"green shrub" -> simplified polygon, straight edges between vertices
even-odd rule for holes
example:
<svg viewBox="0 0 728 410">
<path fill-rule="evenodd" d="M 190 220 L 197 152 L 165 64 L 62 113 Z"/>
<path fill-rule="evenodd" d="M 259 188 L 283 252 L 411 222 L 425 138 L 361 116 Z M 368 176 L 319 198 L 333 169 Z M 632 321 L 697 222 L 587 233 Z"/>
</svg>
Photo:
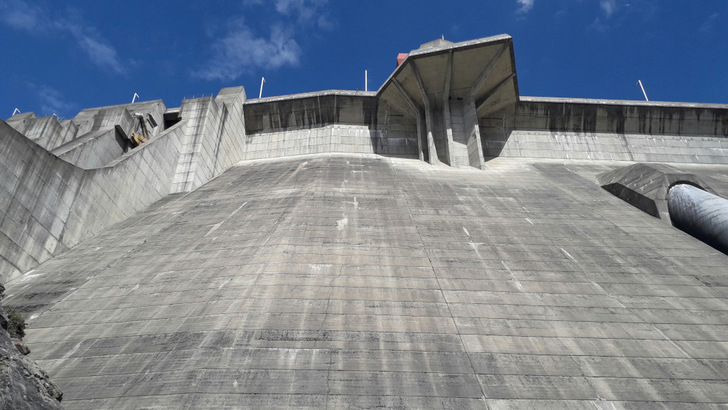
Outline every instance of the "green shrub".
<svg viewBox="0 0 728 410">
<path fill-rule="evenodd" d="M 8 327 L 8 331 L 11 337 L 21 339 L 25 336 L 25 321 L 22 315 L 19 311 L 14 308 L 10 307 L 4 307 L 4 309 L 7 314 L 9 320 Z"/>
</svg>

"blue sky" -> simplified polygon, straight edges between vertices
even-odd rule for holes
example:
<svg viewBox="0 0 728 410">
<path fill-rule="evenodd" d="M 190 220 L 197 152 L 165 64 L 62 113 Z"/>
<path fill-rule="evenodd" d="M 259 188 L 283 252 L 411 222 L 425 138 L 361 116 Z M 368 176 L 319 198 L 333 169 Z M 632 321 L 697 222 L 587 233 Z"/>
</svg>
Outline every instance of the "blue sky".
<svg viewBox="0 0 728 410">
<path fill-rule="evenodd" d="M 163 99 L 168 107 L 178 107 L 184 97 L 214 95 L 223 87 L 244 85 L 250 98 L 258 95 L 261 76 L 266 78 L 263 96 L 269 96 L 330 89 L 364 89 L 364 70 L 369 70 L 369 90 L 376 90 L 394 69 L 397 53 L 415 49 L 421 44 L 442 36 L 456 42 L 505 33 L 513 35 L 520 95 L 621 99 L 643 99 L 637 80 L 643 81 L 650 100 L 719 103 L 728 103 L 728 0 L 520 0 L 386 1 L 322 0 L 153 1 L 96 1 L 0 0 L 0 42 L 4 54 L 0 64 L 0 118 L 8 118 L 15 109 L 70 118 L 83 108 L 128 103 L 136 91 L 142 100 Z"/>
</svg>

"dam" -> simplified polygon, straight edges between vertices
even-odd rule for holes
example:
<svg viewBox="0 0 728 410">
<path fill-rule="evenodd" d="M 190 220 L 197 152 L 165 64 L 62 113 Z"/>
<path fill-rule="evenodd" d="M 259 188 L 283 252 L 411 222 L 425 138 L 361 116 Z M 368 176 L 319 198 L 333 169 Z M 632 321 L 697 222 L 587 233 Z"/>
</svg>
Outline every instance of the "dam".
<svg viewBox="0 0 728 410">
<path fill-rule="evenodd" d="M 62 390 L 65 408 L 575 408 L 721 408 L 728 400 L 728 255 L 673 225 L 668 194 L 677 184 L 687 184 L 718 197 L 728 198 L 728 105 L 526 97 L 519 94 L 512 37 L 503 35 L 459 43 L 436 40 L 411 51 L 377 92 L 327 91 L 248 100 L 243 87 L 224 88 L 214 97 L 189 99 L 170 109 L 161 100 L 87 109 L 68 121 L 22 113 L 1 122 L 0 276 L 6 287 L 5 303 L 26 314 L 29 354 Z"/>
</svg>

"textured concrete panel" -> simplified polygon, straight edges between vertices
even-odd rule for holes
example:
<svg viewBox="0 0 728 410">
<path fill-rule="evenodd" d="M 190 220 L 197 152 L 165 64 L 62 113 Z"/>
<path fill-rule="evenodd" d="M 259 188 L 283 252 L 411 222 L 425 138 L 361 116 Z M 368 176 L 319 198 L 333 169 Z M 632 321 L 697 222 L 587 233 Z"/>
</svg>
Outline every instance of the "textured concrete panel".
<svg viewBox="0 0 728 410">
<path fill-rule="evenodd" d="M 179 155 L 171 156 L 178 165 L 173 178 L 171 192 L 175 193 L 191 191 L 218 175 L 243 158 L 245 129 L 242 105 L 246 97 L 243 87 L 232 87 L 221 90 L 216 98 L 208 97 L 184 100 L 180 109 L 181 120 L 185 123 Z"/>
<path fill-rule="evenodd" d="M 143 406 L 213 408 L 249 406 L 269 407 L 514 408 L 656 407 L 715 408 L 728 400 L 727 256 L 618 199 L 599 187 L 595 175 L 620 166 L 614 163 L 490 160 L 484 171 L 426 165 L 419 161 L 363 155 L 319 155 L 242 163 L 191 193 L 172 195 L 8 284 L 8 303 L 26 310 L 30 319 L 27 340 L 36 359 L 63 390 L 66 408 L 107 408 Z M 690 166 L 680 171 L 698 174 L 719 193 L 728 191 L 725 168 Z"/>
<path fill-rule="evenodd" d="M 483 137 L 483 148 L 486 157 L 506 156 L 511 157 L 634 161 L 639 162 L 709 163 L 728 164 L 728 105 L 600 100 L 521 97 L 519 102 L 511 107 L 479 117 L 480 131 Z"/>
</svg>

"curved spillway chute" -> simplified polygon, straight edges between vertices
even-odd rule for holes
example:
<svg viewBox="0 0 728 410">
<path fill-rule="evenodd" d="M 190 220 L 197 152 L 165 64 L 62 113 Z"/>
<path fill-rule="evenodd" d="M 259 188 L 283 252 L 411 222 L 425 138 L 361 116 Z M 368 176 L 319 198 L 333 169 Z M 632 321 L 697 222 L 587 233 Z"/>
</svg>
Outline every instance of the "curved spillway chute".
<svg viewBox="0 0 728 410">
<path fill-rule="evenodd" d="M 671 187 L 668 193 L 668 207 L 671 220 L 674 226 L 721 251 L 728 254 L 728 200 L 692 185 L 683 183 L 679 183 Z"/>
</svg>

